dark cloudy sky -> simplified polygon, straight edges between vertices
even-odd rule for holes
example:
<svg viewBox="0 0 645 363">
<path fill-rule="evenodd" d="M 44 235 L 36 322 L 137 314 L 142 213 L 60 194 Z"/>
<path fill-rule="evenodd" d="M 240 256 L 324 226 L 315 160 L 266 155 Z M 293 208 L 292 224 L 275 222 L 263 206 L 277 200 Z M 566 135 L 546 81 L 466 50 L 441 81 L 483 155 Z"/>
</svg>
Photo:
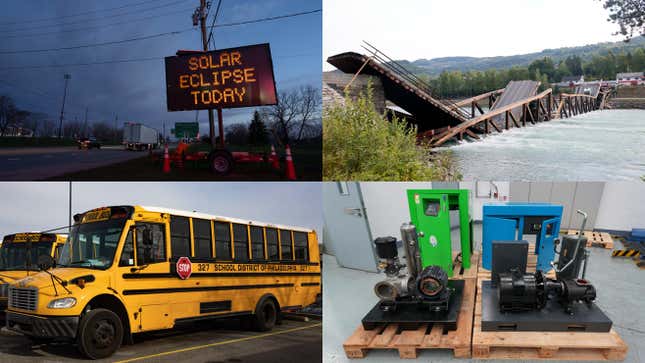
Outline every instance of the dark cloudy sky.
<svg viewBox="0 0 645 363">
<path fill-rule="evenodd" d="M 124 121 L 141 122 L 160 129 L 165 120 L 167 130 L 175 122 L 195 121 L 195 112 L 166 112 L 164 57 L 172 55 L 179 49 L 201 49 L 201 39 L 198 27 L 192 27 L 191 15 L 200 0 L 117 0 L 113 1 L 89 0 L 4 0 L 0 14 L 0 94 L 10 95 L 20 108 L 47 114 L 50 119 L 57 119 L 60 111 L 64 83 L 63 74 L 71 74 L 65 113 L 67 120 L 83 119 L 85 108 L 89 108 L 89 121 L 105 120 L 112 121 L 118 113 L 119 125 Z M 278 92 L 285 91 L 305 85 L 321 86 L 322 15 L 318 13 L 246 25 L 215 27 L 214 34 L 216 48 L 226 48 L 250 44 L 270 43 Z M 216 25 L 303 12 L 322 8 L 321 0 L 222 0 Z M 119 44 L 69 50 L 11 54 L 7 52 L 67 47 L 144 37 L 174 31 L 182 33 Z M 224 110 L 225 125 L 250 120 L 253 108 Z M 44 66 L 136 59 L 157 58 L 153 60 L 100 65 L 26 68 L 15 67 Z M 202 133 L 208 130 L 207 111 L 199 111 Z M 213 0 L 208 22 L 209 26 L 218 0 Z"/>
</svg>

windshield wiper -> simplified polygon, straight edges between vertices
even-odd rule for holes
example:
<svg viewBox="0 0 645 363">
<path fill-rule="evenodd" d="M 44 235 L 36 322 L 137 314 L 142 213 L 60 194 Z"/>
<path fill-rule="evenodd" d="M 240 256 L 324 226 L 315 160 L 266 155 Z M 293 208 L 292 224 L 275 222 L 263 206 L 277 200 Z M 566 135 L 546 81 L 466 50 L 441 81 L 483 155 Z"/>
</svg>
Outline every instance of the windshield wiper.
<svg viewBox="0 0 645 363">
<path fill-rule="evenodd" d="M 55 296 L 59 296 L 54 282 L 58 282 L 68 293 L 68 294 L 72 294 L 72 293 L 66 286 L 67 282 L 52 273 L 48 270 L 43 270 L 41 271 L 45 272 L 51 276 L 52 284 L 54 288 L 55 292 Z"/>
<path fill-rule="evenodd" d="M 74 261 L 70 262 L 67 266 L 69 266 L 77 264 L 89 264 L 91 268 L 92 267 L 95 265 L 90 261 L 88 260 L 77 260 L 79 261 Z"/>
</svg>

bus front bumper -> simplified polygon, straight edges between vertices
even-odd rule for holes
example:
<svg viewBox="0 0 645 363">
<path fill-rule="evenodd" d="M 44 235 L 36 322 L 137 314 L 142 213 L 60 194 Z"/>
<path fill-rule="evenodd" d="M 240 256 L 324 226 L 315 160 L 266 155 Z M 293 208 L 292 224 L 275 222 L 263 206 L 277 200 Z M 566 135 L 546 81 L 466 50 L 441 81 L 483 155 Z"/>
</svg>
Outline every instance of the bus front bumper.
<svg viewBox="0 0 645 363">
<path fill-rule="evenodd" d="M 28 336 L 44 338 L 61 339 L 72 339 L 76 337 L 77 330 L 79 321 L 79 317 L 74 316 L 68 317 L 44 317 L 32 315 L 10 312 L 6 312 L 6 325 L 9 330 L 18 332 Z"/>
</svg>

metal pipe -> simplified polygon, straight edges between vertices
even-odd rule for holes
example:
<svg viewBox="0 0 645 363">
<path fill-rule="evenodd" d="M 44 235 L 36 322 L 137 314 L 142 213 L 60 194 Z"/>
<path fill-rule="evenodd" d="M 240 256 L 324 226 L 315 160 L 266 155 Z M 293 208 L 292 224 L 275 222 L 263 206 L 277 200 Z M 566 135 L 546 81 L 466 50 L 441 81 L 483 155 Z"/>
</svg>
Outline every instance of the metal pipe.
<svg viewBox="0 0 645 363">
<path fill-rule="evenodd" d="M 582 236 L 585 225 L 586 225 L 587 215 L 584 211 L 578 210 L 577 209 L 577 213 L 583 215 L 583 220 L 578 234 L 578 238 L 574 252 L 574 255 L 571 260 L 569 260 L 565 266 L 561 268 L 555 268 L 556 273 L 559 273 L 567 269 L 577 258 L 579 246 L 582 239 Z M 586 250 L 585 248 L 585 252 L 586 254 Z M 552 265 L 553 267 L 553 262 Z"/>
<path fill-rule="evenodd" d="M 400 228 L 402 239 L 404 246 L 405 253 L 409 276 L 416 278 L 421 269 L 421 265 L 419 252 L 418 247 L 418 238 L 416 228 L 413 224 L 409 223 L 403 223 Z"/>
</svg>

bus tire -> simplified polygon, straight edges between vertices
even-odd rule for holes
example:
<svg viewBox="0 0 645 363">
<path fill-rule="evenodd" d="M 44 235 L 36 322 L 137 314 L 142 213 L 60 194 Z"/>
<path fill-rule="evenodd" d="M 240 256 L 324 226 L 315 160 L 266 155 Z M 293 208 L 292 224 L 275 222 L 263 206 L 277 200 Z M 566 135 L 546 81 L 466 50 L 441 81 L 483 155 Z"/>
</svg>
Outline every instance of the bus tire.
<svg viewBox="0 0 645 363">
<path fill-rule="evenodd" d="M 79 325 L 77 341 L 80 352 L 87 357 L 91 359 L 99 359 L 111 356 L 120 346 L 123 339 L 124 330 L 123 325 L 118 315 L 110 310 L 101 308 L 91 310 L 83 316 Z"/>
<path fill-rule="evenodd" d="M 260 301 L 257 306 L 255 312 L 253 316 L 253 326 L 256 331 L 268 331 L 272 329 L 275 325 L 278 318 L 278 310 L 276 304 L 273 299 L 269 298 L 265 298 Z"/>
</svg>

